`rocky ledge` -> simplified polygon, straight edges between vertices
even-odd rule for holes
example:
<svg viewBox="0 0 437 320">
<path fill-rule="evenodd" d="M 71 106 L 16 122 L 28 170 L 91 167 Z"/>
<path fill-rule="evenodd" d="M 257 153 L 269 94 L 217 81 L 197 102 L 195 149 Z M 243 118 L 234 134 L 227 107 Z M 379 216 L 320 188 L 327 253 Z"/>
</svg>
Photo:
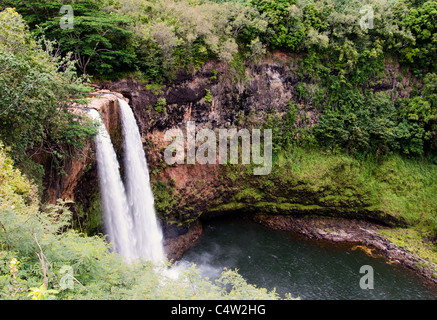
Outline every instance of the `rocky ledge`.
<svg viewBox="0 0 437 320">
<path fill-rule="evenodd" d="M 261 214 L 253 216 L 253 220 L 274 230 L 291 231 L 311 239 L 321 240 L 325 240 L 338 243 L 345 242 L 364 246 L 363 248 L 367 254 L 373 255 L 382 255 L 391 262 L 398 263 L 407 268 L 412 270 L 431 282 L 437 285 L 437 265 L 417 256 L 405 249 L 393 243 L 378 233 L 379 230 L 388 229 L 386 227 L 361 220 L 353 220 L 337 218 L 315 217 L 296 218 L 296 217 L 277 215 L 264 215 Z"/>
<path fill-rule="evenodd" d="M 168 235 L 164 240 L 164 249 L 167 257 L 169 261 L 175 261 L 181 259 L 184 253 L 199 239 L 202 234 L 203 229 L 202 228 L 202 224 L 197 220 L 188 230 L 185 234 L 179 235 L 176 234 L 172 237 Z"/>
</svg>

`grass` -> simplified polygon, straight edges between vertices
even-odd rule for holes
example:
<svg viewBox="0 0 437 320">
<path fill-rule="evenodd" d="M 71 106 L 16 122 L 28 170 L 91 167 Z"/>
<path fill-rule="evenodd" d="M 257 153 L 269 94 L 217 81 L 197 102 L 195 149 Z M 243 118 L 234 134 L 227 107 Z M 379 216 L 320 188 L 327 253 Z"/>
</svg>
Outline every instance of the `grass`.
<svg viewBox="0 0 437 320">
<path fill-rule="evenodd" d="M 437 247 L 430 239 L 434 237 L 435 235 L 429 225 L 422 225 L 406 228 L 397 228 L 382 230 L 379 231 L 380 234 L 396 245 L 409 251 L 415 255 L 424 259 L 431 263 L 437 265 Z M 437 279 L 437 272 L 432 275 Z M 423 265 L 421 266 L 425 267 L 427 266 Z"/>
<path fill-rule="evenodd" d="M 373 178 L 371 186 L 377 195 L 379 194 L 380 205 L 381 209 L 385 210 L 392 215 L 403 218 L 410 224 L 416 224 L 423 221 L 430 222 L 437 213 L 437 199 L 435 196 L 437 193 L 437 166 L 425 162 L 406 159 L 396 156 L 392 156 L 376 169 Z"/>
<path fill-rule="evenodd" d="M 423 221 L 432 222 L 437 212 L 437 166 L 423 160 L 407 159 L 398 155 L 390 155 L 383 159 L 372 159 L 358 160 L 349 155 L 325 153 L 319 150 L 310 150 L 296 149 L 287 165 L 281 164 L 279 168 L 290 167 L 288 171 L 300 180 L 307 181 L 313 190 L 321 189 L 328 187 L 337 191 L 326 197 L 339 200 L 343 198 L 350 200 L 358 195 L 363 201 L 372 203 L 373 208 L 378 209 L 387 214 L 413 225 Z"/>
<path fill-rule="evenodd" d="M 257 203 L 275 203 L 279 206 L 290 209 L 297 205 L 302 205 L 307 209 L 313 206 L 320 206 L 326 208 L 335 208 L 337 212 L 350 212 L 352 219 L 354 212 L 372 212 L 373 217 L 376 213 L 385 221 L 389 219 L 411 226 L 424 222 L 429 225 L 435 225 L 437 210 L 437 166 L 422 159 L 409 159 L 396 155 L 388 155 L 377 159 L 370 157 L 359 159 L 344 153 L 336 154 L 315 149 L 294 148 L 291 155 L 279 154 L 270 175 L 254 177 L 251 170 L 242 170 L 241 166 L 227 166 L 224 175 L 230 179 L 232 188 L 235 192 L 233 199 L 227 202 L 243 203 L 253 206 Z"/>
</svg>

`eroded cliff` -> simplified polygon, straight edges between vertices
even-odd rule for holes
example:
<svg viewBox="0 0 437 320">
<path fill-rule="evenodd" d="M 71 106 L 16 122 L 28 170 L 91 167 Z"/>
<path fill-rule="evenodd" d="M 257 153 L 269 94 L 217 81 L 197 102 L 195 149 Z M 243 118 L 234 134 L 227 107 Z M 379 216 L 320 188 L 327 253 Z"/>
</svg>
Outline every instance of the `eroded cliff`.
<svg viewBox="0 0 437 320">
<path fill-rule="evenodd" d="M 173 82 L 166 85 L 147 84 L 131 79 L 99 84 L 100 89 L 94 93 L 88 107 L 99 109 L 119 157 L 122 153 L 122 139 L 117 99 L 124 98 L 128 100 L 133 110 L 140 129 L 148 162 L 155 199 L 155 206 L 163 227 L 167 245 L 172 243 L 174 247 L 185 248 L 200 235 L 199 219 L 207 219 L 213 216 L 241 212 L 288 215 L 299 217 L 310 215 L 319 215 L 350 218 L 360 218 L 390 225 L 401 225 L 403 221 L 382 210 L 377 199 L 355 178 L 361 170 L 359 163 L 345 160 L 335 162 L 325 171 L 314 167 L 313 172 L 304 174 L 297 172 L 295 167 L 276 159 L 270 174 L 262 176 L 253 176 L 253 166 L 240 164 L 235 165 L 207 164 L 168 164 L 164 158 L 164 153 L 170 142 L 163 138 L 168 129 L 179 129 L 186 134 L 188 120 L 195 123 L 197 132 L 202 129 L 250 129 L 276 126 L 278 120 L 287 116 L 291 103 L 298 106 L 293 128 L 309 128 L 318 122 L 320 114 L 311 104 L 297 98 L 296 87 L 300 80 L 294 68 L 294 60 L 281 54 L 274 54 L 269 58 L 246 68 L 244 73 L 237 73 L 226 64 L 210 61 L 192 75 L 180 70 Z M 90 233 L 101 231 L 100 205 L 96 169 L 93 152 L 93 142 L 83 150 L 83 156 L 72 158 L 66 167 L 66 175 L 51 173 L 46 177 L 47 199 L 54 201 L 57 197 L 75 201 L 74 207 L 76 226 Z M 293 162 L 295 166 L 312 159 L 305 154 L 295 154 L 292 148 Z M 373 90 L 391 90 L 397 83 L 391 83 L 385 87 Z M 177 258 L 183 250 L 172 250 L 171 258 Z"/>
<path fill-rule="evenodd" d="M 237 74 L 224 64 L 210 61 L 192 75 L 182 70 L 170 85 L 150 85 L 131 79 L 101 84 L 102 88 L 119 92 L 129 99 L 142 133 L 153 184 L 157 211 L 163 224 L 166 237 L 170 238 L 183 234 L 199 219 L 227 213 L 242 212 L 292 215 L 296 216 L 319 215 L 353 218 L 362 218 L 389 225 L 402 225 L 403 221 L 382 210 L 376 201 L 355 177 L 361 169 L 359 163 L 341 162 L 332 165 L 329 172 L 315 171 L 312 176 L 296 174 L 291 167 L 281 165 L 279 160 L 275 162 L 271 174 L 263 176 L 253 176 L 253 166 L 209 164 L 167 164 L 164 158 L 164 152 L 169 143 L 163 138 L 168 129 L 181 129 L 187 146 L 187 121 L 195 121 L 197 133 L 202 129 L 249 129 L 266 127 L 268 118 L 274 126 L 275 120 L 286 117 L 291 102 L 298 106 L 294 128 L 309 128 L 318 122 L 320 114 L 311 104 L 300 101 L 296 92 L 296 87 L 300 80 L 294 69 L 294 62 L 284 55 L 276 54 L 269 58 L 246 68 L 244 74 Z M 393 82 L 383 88 L 379 87 L 373 90 L 390 90 L 397 85 Z M 306 161 L 301 155 L 296 158 L 296 163 Z"/>
</svg>

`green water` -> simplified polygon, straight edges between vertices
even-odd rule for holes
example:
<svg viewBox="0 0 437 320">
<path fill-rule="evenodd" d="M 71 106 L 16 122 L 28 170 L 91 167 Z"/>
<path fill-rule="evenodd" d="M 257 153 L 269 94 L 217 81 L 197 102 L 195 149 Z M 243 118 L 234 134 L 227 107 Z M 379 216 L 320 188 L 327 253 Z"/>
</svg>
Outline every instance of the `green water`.
<svg viewBox="0 0 437 320">
<path fill-rule="evenodd" d="M 362 300 L 373 299 L 383 300 L 388 299 L 419 299 L 424 300 L 437 299 L 437 287 L 425 282 L 421 277 L 397 264 L 389 264 L 386 259 L 369 257 L 361 250 L 353 250 L 351 245 L 336 245 L 328 243 L 307 240 L 288 232 L 281 232 L 270 230 L 247 219 L 233 218 L 214 220 L 204 225 L 204 232 L 201 238 L 184 256 L 180 263 L 187 264 L 195 263 L 201 271 L 202 275 L 213 279 L 219 276 L 224 267 L 239 269 L 239 273 L 250 283 L 271 290 L 276 288 L 276 292 L 283 296 L 287 293 L 302 299 L 358 299 Z M 367 274 L 359 272 L 363 264 L 373 267 L 373 289 L 361 289 L 359 280 Z"/>
</svg>

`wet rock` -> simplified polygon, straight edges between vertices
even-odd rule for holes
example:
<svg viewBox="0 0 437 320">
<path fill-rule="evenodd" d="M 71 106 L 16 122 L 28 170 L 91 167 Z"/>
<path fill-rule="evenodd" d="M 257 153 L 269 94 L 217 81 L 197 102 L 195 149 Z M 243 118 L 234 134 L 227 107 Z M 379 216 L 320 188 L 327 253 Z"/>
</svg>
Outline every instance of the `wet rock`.
<svg viewBox="0 0 437 320">
<path fill-rule="evenodd" d="M 202 224 L 198 221 L 188 228 L 187 233 L 173 237 L 166 237 L 164 241 L 164 249 L 168 259 L 171 261 L 175 261 L 181 259 L 183 255 L 200 237 L 202 233 Z"/>
</svg>

